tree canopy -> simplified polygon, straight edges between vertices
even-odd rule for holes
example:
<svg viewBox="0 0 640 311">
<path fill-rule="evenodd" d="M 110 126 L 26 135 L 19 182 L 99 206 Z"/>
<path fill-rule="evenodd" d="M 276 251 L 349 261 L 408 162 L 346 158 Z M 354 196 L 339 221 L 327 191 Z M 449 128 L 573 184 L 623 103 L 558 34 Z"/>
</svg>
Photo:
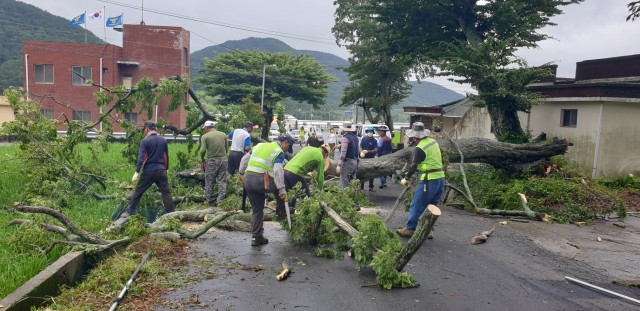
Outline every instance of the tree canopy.
<svg viewBox="0 0 640 311">
<path fill-rule="evenodd" d="M 265 121 L 262 136 L 266 138 L 276 104 L 285 99 L 308 103 L 317 108 L 324 104 L 324 100 L 328 93 L 327 88 L 328 83 L 335 81 L 334 77 L 327 74 L 325 69 L 309 55 L 294 56 L 288 53 L 270 53 L 259 51 L 243 51 L 235 50 L 227 54 L 220 54 L 214 59 L 203 59 L 203 68 L 199 71 L 204 75 L 195 81 L 203 84 L 208 95 L 216 97 L 220 105 L 228 105 L 239 104 L 246 99 L 256 102 L 262 102 L 262 85 L 264 77 L 264 103 Z"/>
<path fill-rule="evenodd" d="M 341 106 L 348 106 L 356 104 L 362 107 L 370 122 L 375 123 L 382 121 L 393 129 L 393 121 L 391 117 L 391 107 L 399 103 L 410 94 L 411 85 L 407 82 L 409 75 L 409 64 L 404 57 L 387 53 L 389 42 L 380 39 L 377 35 L 378 31 L 382 29 L 382 25 L 368 14 L 359 14 L 359 1 L 350 1 L 350 5 L 340 5 L 336 11 L 336 23 L 332 30 L 338 42 L 345 45 L 351 54 L 350 61 L 352 65 L 345 69 L 351 81 L 349 85 L 345 87 Z M 374 117 L 371 113 L 379 114 Z"/>
<path fill-rule="evenodd" d="M 640 17 L 640 1 L 633 1 L 627 4 L 627 8 L 629 13 L 626 19 L 626 22 L 630 20 L 635 21 L 635 19 Z"/>
<path fill-rule="evenodd" d="M 375 19 L 378 30 L 375 36 L 386 43 L 385 53 L 407 58 L 412 63 L 414 72 L 421 78 L 433 75 L 456 76 L 455 82 L 469 83 L 478 89 L 480 102 L 488 108 L 496 136 L 500 141 L 521 142 L 527 141 L 527 135 L 523 131 L 517 116 L 517 111 L 528 111 L 538 97 L 527 92 L 524 86 L 550 73 L 544 68 L 531 68 L 514 53 L 521 48 L 533 48 L 548 36 L 537 31 L 545 26 L 553 24 L 549 18 L 562 13 L 561 6 L 582 2 L 582 0 L 547 0 L 527 1 L 507 0 L 503 1 L 453 0 L 428 1 L 418 0 L 379 1 L 367 0 L 336 0 L 339 12 L 344 5 L 354 16 L 348 16 L 341 21 L 350 25 L 353 35 L 341 37 L 354 42 L 370 35 L 367 31 L 360 31 L 359 20 L 366 18 Z"/>
</svg>

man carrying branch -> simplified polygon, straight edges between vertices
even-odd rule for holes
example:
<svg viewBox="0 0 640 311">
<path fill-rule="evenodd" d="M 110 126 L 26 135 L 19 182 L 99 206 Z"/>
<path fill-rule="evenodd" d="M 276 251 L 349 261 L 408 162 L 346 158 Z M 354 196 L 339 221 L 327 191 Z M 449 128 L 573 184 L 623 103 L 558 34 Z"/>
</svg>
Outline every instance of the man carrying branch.
<svg viewBox="0 0 640 311">
<path fill-rule="evenodd" d="M 429 204 L 437 205 L 444 190 L 444 179 L 445 175 L 443 169 L 441 151 L 437 141 L 429 137 L 431 132 L 420 122 L 415 122 L 412 126 L 411 130 L 407 131 L 406 136 L 411 140 L 410 145 L 417 145 L 414 151 L 413 160 L 408 172 L 401 182 L 403 186 L 407 187 L 412 176 L 417 170 L 419 173 L 419 178 L 409 210 L 406 228 L 402 229 L 397 229 L 397 233 L 401 236 L 406 237 L 410 237 L 414 234 L 420 217 Z M 433 236 L 431 231 L 428 238 L 432 238 Z"/>
</svg>

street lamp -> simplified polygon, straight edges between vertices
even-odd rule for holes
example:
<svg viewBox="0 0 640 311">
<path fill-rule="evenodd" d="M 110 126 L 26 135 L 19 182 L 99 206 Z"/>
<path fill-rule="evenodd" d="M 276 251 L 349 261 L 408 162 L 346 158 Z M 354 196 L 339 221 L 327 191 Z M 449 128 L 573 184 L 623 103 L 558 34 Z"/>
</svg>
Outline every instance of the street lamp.
<svg viewBox="0 0 640 311">
<path fill-rule="evenodd" d="M 266 68 L 269 67 L 277 68 L 278 67 L 274 64 L 269 64 L 271 65 L 264 65 L 263 68 L 263 74 L 262 85 L 261 104 L 261 112 L 263 111 L 264 101 L 265 84 L 266 76 Z"/>
</svg>

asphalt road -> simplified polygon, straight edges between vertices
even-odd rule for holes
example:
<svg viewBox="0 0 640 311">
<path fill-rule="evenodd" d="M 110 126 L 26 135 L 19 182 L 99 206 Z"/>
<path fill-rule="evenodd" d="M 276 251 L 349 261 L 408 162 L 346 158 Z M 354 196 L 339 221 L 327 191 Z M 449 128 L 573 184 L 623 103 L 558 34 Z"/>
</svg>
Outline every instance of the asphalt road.
<svg viewBox="0 0 640 311">
<path fill-rule="evenodd" d="M 486 244 L 470 245 L 469 238 L 490 228 L 503 219 L 486 218 L 449 208 L 443 208 L 443 214 L 437 221 L 434 240 L 427 240 L 404 270 L 414 275 L 420 286 L 416 288 L 386 290 L 375 286 L 375 275 L 371 269 L 356 270 L 354 259 L 332 260 L 316 257 L 312 247 L 292 245 L 278 223 L 266 223 L 265 234 L 271 242 L 263 247 L 250 247 L 250 233 L 213 230 L 192 243 L 191 263 L 183 278 L 187 284 L 164 297 L 170 302 L 157 310 L 434 310 L 640 310 L 640 306 L 564 281 L 565 276 L 574 277 L 640 300 L 640 289 L 610 283 L 611 277 L 583 261 L 574 260 L 542 248 L 528 236 L 507 226 L 500 226 Z M 384 216 L 391 208 L 401 190 L 398 184 L 366 194 L 380 206 Z M 274 278 L 282 270 L 282 262 L 287 262 L 294 272 L 286 281 L 278 282 Z M 403 226 L 407 214 L 399 210 L 388 224 L 391 229 Z M 251 269 L 258 266 L 262 269 Z"/>
</svg>

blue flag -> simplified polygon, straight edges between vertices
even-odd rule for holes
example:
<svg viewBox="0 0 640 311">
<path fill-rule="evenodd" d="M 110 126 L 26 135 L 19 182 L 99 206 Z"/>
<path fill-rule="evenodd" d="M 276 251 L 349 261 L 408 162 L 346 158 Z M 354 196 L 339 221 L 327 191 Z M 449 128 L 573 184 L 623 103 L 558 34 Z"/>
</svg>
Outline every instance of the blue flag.
<svg viewBox="0 0 640 311">
<path fill-rule="evenodd" d="M 74 18 L 70 21 L 70 26 L 74 26 L 82 24 L 86 23 L 85 22 L 85 14 L 87 13 L 84 13 Z"/>
<path fill-rule="evenodd" d="M 113 27 L 118 26 L 123 24 L 123 15 L 119 15 L 121 16 L 107 18 L 106 22 L 106 26 L 109 27 Z"/>
</svg>

